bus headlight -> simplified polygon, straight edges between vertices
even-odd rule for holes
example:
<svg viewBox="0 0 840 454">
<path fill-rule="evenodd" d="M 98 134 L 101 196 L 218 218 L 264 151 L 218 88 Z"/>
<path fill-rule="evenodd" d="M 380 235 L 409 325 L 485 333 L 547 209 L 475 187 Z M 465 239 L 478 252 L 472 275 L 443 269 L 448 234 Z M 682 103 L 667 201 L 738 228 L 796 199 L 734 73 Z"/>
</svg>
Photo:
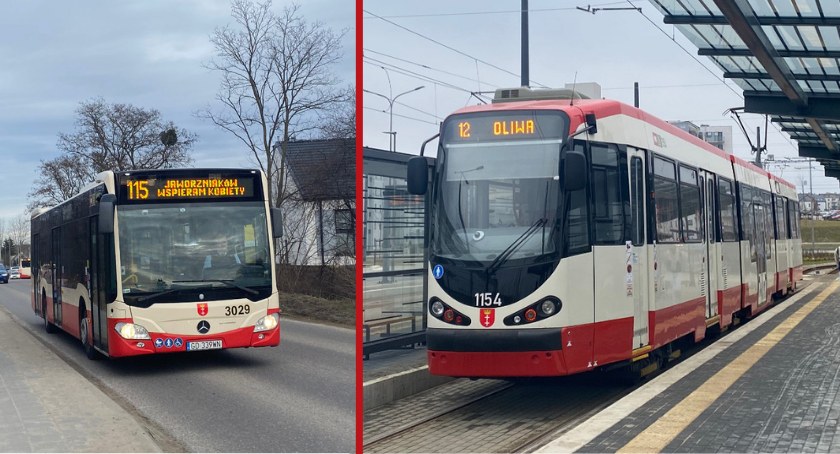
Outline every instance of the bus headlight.
<svg viewBox="0 0 840 454">
<path fill-rule="evenodd" d="M 431 307 L 431 310 L 434 315 L 438 317 L 441 317 L 444 312 L 444 306 L 441 301 L 434 301 Z"/>
<path fill-rule="evenodd" d="M 258 332 L 267 331 L 271 330 L 278 326 L 279 322 L 279 313 L 273 313 L 259 319 L 256 324 L 254 328 L 254 332 Z"/>
<path fill-rule="evenodd" d="M 150 339 L 149 333 L 146 328 L 140 325 L 135 324 L 131 323 L 120 322 L 115 325 L 115 329 L 122 338 L 127 339 L 134 340 L 141 339 Z"/>
</svg>

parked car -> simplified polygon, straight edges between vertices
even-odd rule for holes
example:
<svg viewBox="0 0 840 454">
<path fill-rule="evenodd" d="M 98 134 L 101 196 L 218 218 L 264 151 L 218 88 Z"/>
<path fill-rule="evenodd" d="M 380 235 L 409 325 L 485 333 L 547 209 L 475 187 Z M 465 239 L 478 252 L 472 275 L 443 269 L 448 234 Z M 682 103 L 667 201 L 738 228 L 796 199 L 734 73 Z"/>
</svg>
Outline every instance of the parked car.
<svg viewBox="0 0 840 454">
<path fill-rule="evenodd" d="M 10 276 L 8 276 L 12 279 L 20 279 L 19 268 L 20 267 L 14 266 L 10 268 L 9 272 Z"/>
<path fill-rule="evenodd" d="M 10 276 L 10 274 L 8 270 L 1 264 L 0 265 L 0 283 L 4 283 L 7 284 L 9 280 Z"/>
</svg>

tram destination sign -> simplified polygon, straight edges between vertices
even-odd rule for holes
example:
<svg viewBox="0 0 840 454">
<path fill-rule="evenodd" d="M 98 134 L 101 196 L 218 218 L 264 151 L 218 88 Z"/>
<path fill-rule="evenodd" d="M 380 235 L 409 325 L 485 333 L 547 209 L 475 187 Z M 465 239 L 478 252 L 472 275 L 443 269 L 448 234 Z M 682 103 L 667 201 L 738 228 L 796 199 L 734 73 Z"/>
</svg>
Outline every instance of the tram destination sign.
<svg viewBox="0 0 840 454">
<path fill-rule="evenodd" d="M 194 201 L 208 199 L 216 200 L 225 199 L 250 199 L 255 198 L 255 176 L 249 175 L 205 175 L 200 176 L 166 175 L 152 175 L 122 176 L 120 183 L 120 199 L 126 203 L 137 202 L 162 201 L 168 200 L 177 201 L 189 200 Z"/>
<path fill-rule="evenodd" d="M 443 140 L 448 143 L 481 142 L 494 141 L 562 139 L 567 135 L 566 126 L 567 122 L 561 113 L 549 111 L 506 111 L 489 113 L 485 112 L 456 115 L 448 119 L 444 126 L 443 135 Z"/>
</svg>

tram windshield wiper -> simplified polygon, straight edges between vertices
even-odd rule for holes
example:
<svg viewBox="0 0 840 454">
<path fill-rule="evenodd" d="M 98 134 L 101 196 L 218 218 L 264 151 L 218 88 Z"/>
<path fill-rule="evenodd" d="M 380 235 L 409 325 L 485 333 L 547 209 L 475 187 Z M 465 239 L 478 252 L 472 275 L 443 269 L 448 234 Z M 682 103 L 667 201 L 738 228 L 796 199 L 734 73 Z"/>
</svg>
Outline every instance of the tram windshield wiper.
<svg viewBox="0 0 840 454">
<path fill-rule="evenodd" d="M 239 289 L 253 295 L 258 295 L 259 291 L 253 289 L 248 287 L 242 286 L 236 283 L 232 280 L 222 279 L 207 279 L 203 280 L 181 280 L 173 281 L 173 283 L 194 283 L 215 282 L 225 284 L 230 287 Z"/>
<path fill-rule="evenodd" d="M 502 265 L 536 232 L 549 221 L 544 217 L 538 219 L 524 232 L 518 237 L 507 247 L 501 252 L 487 268 L 487 273 L 494 273 Z"/>
</svg>

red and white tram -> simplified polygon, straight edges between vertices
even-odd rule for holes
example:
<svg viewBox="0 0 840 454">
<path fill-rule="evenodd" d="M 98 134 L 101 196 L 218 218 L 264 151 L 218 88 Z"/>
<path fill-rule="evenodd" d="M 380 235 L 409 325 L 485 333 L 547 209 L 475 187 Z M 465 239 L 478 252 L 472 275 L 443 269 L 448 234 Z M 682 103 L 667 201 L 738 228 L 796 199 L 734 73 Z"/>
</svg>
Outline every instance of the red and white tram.
<svg viewBox="0 0 840 454">
<path fill-rule="evenodd" d="M 775 298 L 794 290 L 801 275 L 802 257 L 797 196 L 793 185 L 636 108 L 611 100 L 559 99 L 570 94 L 524 89 L 498 90 L 493 104 L 465 108 L 448 117 L 442 125 L 437 158 L 430 180 L 426 158 L 416 157 L 409 164 L 409 192 L 423 194 L 431 180 L 432 215 L 428 264 L 428 361 L 432 375 L 479 377 L 553 376 L 626 365 L 642 375 L 663 365 L 682 341 L 692 342 L 765 310 Z"/>
</svg>

